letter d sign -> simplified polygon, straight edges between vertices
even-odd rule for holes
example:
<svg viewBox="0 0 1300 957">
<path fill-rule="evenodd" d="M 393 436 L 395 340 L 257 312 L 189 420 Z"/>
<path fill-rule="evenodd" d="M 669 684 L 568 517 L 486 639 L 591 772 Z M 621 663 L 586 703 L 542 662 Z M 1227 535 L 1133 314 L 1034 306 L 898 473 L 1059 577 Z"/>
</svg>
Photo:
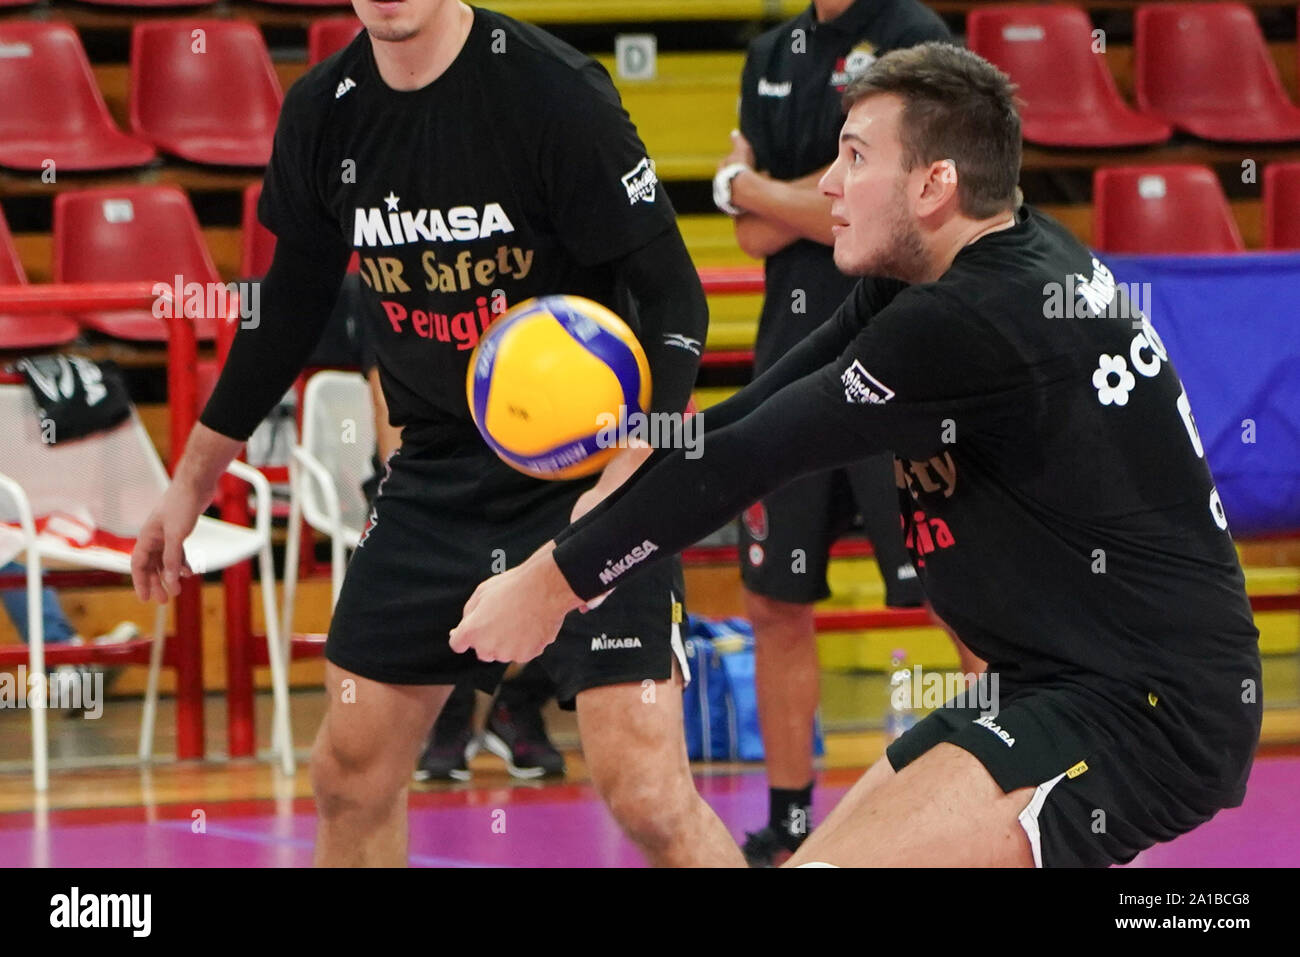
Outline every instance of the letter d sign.
<svg viewBox="0 0 1300 957">
<path fill-rule="evenodd" d="M 622 79 L 653 80 L 657 76 L 657 38 L 651 34 L 621 34 L 616 36 L 615 50 L 617 75 Z"/>
</svg>

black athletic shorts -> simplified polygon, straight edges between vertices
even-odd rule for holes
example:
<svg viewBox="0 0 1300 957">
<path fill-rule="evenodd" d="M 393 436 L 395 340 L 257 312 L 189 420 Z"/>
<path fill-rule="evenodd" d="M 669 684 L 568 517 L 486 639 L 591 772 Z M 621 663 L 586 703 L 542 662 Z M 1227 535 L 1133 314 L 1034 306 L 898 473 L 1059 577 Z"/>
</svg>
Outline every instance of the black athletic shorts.
<svg viewBox="0 0 1300 957">
<path fill-rule="evenodd" d="M 952 743 L 978 758 L 1004 792 L 1031 786 L 1036 790 L 1019 820 L 1031 843 L 1036 866 L 1104 866 L 1131 861 L 1141 850 L 1183 834 L 1210 819 L 1219 809 L 1240 806 L 1258 735 L 1258 725 L 1234 729 L 1235 746 L 1228 750 L 1214 781 L 1192 772 L 1163 739 L 1154 721 L 1146 734 L 1133 719 L 1147 703 L 1135 701 L 1136 711 L 1119 719 L 1115 705 L 1079 685 L 1002 692 L 995 716 L 982 711 L 970 694 L 939 707 L 886 748 L 886 755 L 897 772 L 940 742 Z"/>
<path fill-rule="evenodd" d="M 406 444 L 391 456 L 365 532 L 349 563 L 326 643 L 326 658 L 338 666 L 363 677 L 388 684 L 449 685 L 470 679 L 480 690 L 493 691 L 507 664 L 480 662 L 472 652 L 454 654 L 447 643 L 450 630 L 460 621 L 464 604 L 481 581 L 522 561 L 566 526 L 576 497 L 592 482 L 539 483 L 513 473 L 480 444 L 438 449 Z M 591 687 L 671 678 L 674 656 L 684 677 L 687 673 L 680 630 L 684 618 L 680 564 L 671 561 L 616 588 L 600 606 L 586 613 L 572 612 L 557 639 L 540 658 L 556 684 L 560 707 L 572 708 L 577 693 Z"/>
<path fill-rule="evenodd" d="M 886 453 L 849 467 L 808 475 L 777 491 L 741 514 L 739 551 L 742 579 L 748 591 L 771 599 L 805 605 L 824 600 L 831 595 L 827 575 L 830 546 L 850 529 L 857 515 L 868 508 L 888 512 L 888 523 L 898 528 L 897 552 L 905 564 L 898 569 L 915 583 L 916 573 L 902 550 L 902 534 L 898 516 L 898 501 L 893 481 L 893 455 Z"/>
</svg>

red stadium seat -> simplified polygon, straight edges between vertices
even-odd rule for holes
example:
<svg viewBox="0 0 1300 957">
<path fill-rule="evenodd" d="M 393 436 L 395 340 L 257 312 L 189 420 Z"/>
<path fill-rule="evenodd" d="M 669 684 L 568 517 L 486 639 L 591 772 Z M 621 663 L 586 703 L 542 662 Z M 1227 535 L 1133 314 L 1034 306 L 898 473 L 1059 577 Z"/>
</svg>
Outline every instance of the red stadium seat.
<svg viewBox="0 0 1300 957">
<path fill-rule="evenodd" d="M 109 169 L 144 165 L 157 158 L 154 148 L 118 130 L 107 109 L 76 31 L 67 24 L 12 20 L 0 22 L 0 101 L 6 105 L 0 112 L 0 165 L 23 170 L 40 170 L 52 159 L 55 172 Z"/>
<path fill-rule="evenodd" d="M 1263 194 L 1264 200 L 1264 243 L 1266 248 L 1278 250 L 1286 249 L 1293 250 L 1300 249 L 1300 162 L 1272 163 L 1265 169 Z"/>
<path fill-rule="evenodd" d="M 315 65 L 349 44 L 362 28 L 360 21 L 354 15 L 334 17 L 319 18 L 312 21 L 308 29 L 308 61 L 310 65 Z"/>
<path fill-rule="evenodd" d="M 79 330 L 75 322 L 63 315 L 5 315 L 0 312 L 0 350 L 36 350 L 65 344 L 77 338 Z M 0 285 L 25 285 L 27 280 L 4 215 L 0 210 Z"/>
<path fill-rule="evenodd" d="M 35 4 L 39 0 L 0 0 L 0 8 L 10 8 L 22 6 L 30 6 Z"/>
<path fill-rule="evenodd" d="M 261 191 L 261 182 L 251 183 L 244 191 L 241 230 L 241 249 L 240 274 L 241 278 L 259 278 L 265 275 L 273 259 L 276 237 L 258 220 L 257 207 Z"/>
<path fill-rule="evenodd" d="M 1172 3 L 1139 6 L 1135 18 L 1135 87 L 1138 106 L 1185 131 L 1208 140 L 1232 142 L 1270 142 L 1300 140 L 1300 111 L 1288 98 L 1255 17 L 1248 7 L 1233 3 Z"/>
<path fill-rule="evenodd" d="M 282 5 L 289 6 L 332 7 L 351 7 L 351 0 L 253 0 L 253 2 L 276 6 Z"/>
<path fill-rule="evenodd" d="M 144 21 L 136 24 L 132 31 L 130 113 L 132 129 L 168 153 L 199 163 L 238 166 L 263 166 L 269 160 L 274 132 L 283 95 L 265 43 L 256 25 L 244 21 L 195 20 Z M 194 49 L 201 39 L 204 45 L 202 53 Z"/>
<path fill-rule="evenodd" d="M 123 11 L 129 13 L 129 8 L 189 7 L 208 6 L 214 4 L 217 0 L 81 0 L 84 2 L 96 5 L 127 9 Z"/>
<path fill-rule="evenodd" d="M 262 184 L 258 182 L 250 185 L 244 190 L 241 229 L 241 261 L 240 272 L 241 278 L 259 278 L 265 275 L 270 266 L 274 253 L 276 238 L 258 219 L 257 210 Z M 359 254 L 354 252 L 348 262 L 347 273 L 359 272 Z"/>
<path fill-rule="evenodd" d="M 1003 70 L 1019 87 L 1019 95 L 1025 104 L 1021 111 L 1023 134 L 1027 141 L 1057 147 L 1117 147 L 1161 143 L 1173 134 L 1170 126 L 1158 119 L 1135 112 L 1123 101 L 1102 55 L 1092 52 L 1091 22 L 1082 8 L 1056 5 L 998 6 L 974 9 L 966 20 L 969 47 Z"/>
<path fill-rule="evenodd" d="M 1102 168 L 1094 171 L 1093 224 L 1093 248 L 1118 253 L 1149 254 L 1222 253 L 1244 250 L 1244 244 L 1218 179 L 1209 167 L 1195 165 Z"/>
<path fill-rule="evenodd" d="M 189 200 L 179 188 L 162 185 L 145 185 L 62 192 L 55 198 L 53 231 L 54 251 L 54 278 L 56 282 L 151 280 L 174 288 L 177 275 L 183 283 L 204 283 L 205 295 L 222 281 L 210 256 Z M 167 338 L 166 321 L 145 310 L 86 313 L 80 317 L 84 325 L 120 339 L 161 341 Z M 213 339 L 217 321 L 206 315 L 194 322 L 199 339 Z"/>
</svg>

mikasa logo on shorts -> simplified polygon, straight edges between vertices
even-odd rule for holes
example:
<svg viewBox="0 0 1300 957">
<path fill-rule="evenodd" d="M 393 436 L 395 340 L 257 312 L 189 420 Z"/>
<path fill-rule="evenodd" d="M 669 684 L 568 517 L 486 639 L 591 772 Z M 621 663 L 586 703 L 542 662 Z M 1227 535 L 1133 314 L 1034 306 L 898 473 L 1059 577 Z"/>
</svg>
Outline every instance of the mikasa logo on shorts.
<svg viewBox="0 0 1300 957">
<path fill-rule="evenodd" d="M 994 716 L 990 714 L 986 714 L 975 720 L 973 723 L 989 730 L 998 736 L 1008 747 L 1012 747 L 1015 742 L 1015 738 L 1010 735 L 992 720 Z"/>
<path fill-rule="evenodd" d="M 656 197 L 656 189 L 658 181 L 654 163 L 648 158 L 644 158 L 631 170 L 622 176 L 621 180 L 626 189 L 630 205 L 641 201 L 654 204 Z"/>
<path fill-rule="evenodd" d="M 617 637 L 611 638 L 604 633 L 592 638 L 591 651 L 598 651 L 619 649 L 642 648 L 639 637 L 632 636 L 628 637 Z"/>
</svg>

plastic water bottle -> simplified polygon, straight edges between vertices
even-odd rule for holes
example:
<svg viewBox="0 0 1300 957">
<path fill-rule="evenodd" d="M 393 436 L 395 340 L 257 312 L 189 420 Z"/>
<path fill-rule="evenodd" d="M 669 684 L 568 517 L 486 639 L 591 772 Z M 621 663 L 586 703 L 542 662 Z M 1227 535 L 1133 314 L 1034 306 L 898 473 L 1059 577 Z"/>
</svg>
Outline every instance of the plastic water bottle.
<svg viewBox="0 0 1300 957">
<path fill-rule="evenodd" d="M 884 724 L 885 733 L 887 742 L 892 742 L 916 724 L 917 719 L 912 690 L 912 674 L 907 662 L 906 650 L 896 649 L 891 654 L 889 670 L 889 682 Z"/>
</svg>

